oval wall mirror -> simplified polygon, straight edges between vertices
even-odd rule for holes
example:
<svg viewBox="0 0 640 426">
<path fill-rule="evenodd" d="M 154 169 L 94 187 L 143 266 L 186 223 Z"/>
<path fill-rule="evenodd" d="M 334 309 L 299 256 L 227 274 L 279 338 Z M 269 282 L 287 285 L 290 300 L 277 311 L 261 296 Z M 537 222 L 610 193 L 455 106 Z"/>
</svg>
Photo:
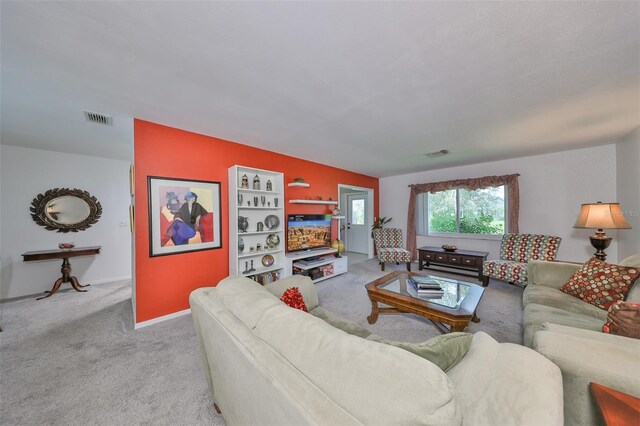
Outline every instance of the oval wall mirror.
<svg viewBox="0 0 640 426">
<path fill-rule="evenodd" d="M 36 223 L 44 227 L 48 230 L 54 230 L 58 232 L 76 232 L 87 229 L 97 222 L 102 213 L 102 209 L 101 205 L 94 196 L 85 191 L 78 189 L 60 188 L 56 188 L 47 191 L 33 199 L 31 209 L 31 216 Z"/>
</svg>

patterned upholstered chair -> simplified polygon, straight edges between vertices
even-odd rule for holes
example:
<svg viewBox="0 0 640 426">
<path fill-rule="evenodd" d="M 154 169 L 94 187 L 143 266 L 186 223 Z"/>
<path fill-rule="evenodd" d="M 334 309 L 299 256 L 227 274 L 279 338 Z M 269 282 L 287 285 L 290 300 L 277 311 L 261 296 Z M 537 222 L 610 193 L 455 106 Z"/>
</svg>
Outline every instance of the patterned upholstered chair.
<svg viewBox="0 0 640 426">
<path fill-rule="evenodd" d="M 561 237 L 535 234 L 505 234 L 502 239 L 500 253 L 500 260 L 488 260 L 483 263 L 483 286 L 487 286 L 490 278 L 507 281 L 513 284 L 515 283 L 527 286 L 527 261 L 536 260 L 551 261 L 555 260 L 561 241 Z"/>
<path fill-rule="evenodd" d="M 403 248 L 403 241 L 402 230 L 398 228 L 373 229 L 373 236 L 378 258 L 381 266 L 381 270 L 385 271 L 385 262 L 406 263 L 408 272 L 410 271 L 412 258 L 411 252 Z"/>
</svg>

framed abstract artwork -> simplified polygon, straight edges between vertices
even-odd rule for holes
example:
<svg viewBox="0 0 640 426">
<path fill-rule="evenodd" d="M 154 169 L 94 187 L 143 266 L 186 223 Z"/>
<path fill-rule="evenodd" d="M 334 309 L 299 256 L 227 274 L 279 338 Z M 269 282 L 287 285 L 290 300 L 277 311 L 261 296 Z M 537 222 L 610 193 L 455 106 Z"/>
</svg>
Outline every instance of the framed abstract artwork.
<svg viewBox="0 0 640 426">
<path fill-rule="evenodd" d="M 221 248 L 222 244 L 221 223 L 221 191 L 220 182 L 215 182 L 153 176 L 148 176 L 150 257 Z"/>
</svg>

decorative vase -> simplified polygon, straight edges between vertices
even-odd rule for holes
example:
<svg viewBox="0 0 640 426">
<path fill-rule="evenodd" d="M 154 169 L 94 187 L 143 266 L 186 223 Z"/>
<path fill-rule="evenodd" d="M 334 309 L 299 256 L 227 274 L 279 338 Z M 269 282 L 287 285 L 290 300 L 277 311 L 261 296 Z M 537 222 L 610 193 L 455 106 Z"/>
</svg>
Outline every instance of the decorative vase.
<svg viewBox="0 0 640 426">
<path fill-rule="evenodd" d="M 242 237 L 241 237 L 238 242 L 238 249 L 239 253 L 242 253 L 245 247 L 244 241 Z"/>
<path fill-rule="evenodd" d="M 332 248 L 337 250 L 339 252 L 337 253 L 342 253 L 344 250 L 344 245 L 342 241 L 338 239 L 334 239 L 336 240 L 332 241 L 331 246 Z"/>
</svg>

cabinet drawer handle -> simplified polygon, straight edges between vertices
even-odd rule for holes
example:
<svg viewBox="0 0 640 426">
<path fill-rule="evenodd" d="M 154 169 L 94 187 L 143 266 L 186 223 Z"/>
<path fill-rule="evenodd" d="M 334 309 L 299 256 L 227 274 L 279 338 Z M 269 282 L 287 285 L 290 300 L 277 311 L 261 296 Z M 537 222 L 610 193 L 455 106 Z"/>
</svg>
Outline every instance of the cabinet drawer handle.
<svg viewBox="0 0 640 426">
<path fill-rule="evenodd" d="M 449 259 L 453 262 L 456 262 L 458 259 L 454 257 L 452 257 Z"/>
</svg>

